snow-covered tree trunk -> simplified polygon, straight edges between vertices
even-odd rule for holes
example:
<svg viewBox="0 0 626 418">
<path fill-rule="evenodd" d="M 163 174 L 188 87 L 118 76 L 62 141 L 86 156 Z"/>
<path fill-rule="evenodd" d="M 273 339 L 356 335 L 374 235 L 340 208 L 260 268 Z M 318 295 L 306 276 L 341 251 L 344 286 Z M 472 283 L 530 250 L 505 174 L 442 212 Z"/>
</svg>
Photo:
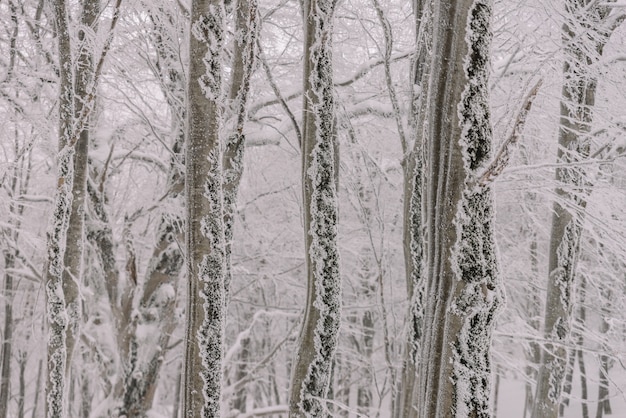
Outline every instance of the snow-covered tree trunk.
<svg viewBox="0 0 626 418">
<path fill-rule="evenodd" d="M 222 160 L 219 132 L 222 120 L 222 62 L 224 6 L 222 0 L 193 0 L 191 7 L 191 24 L 189 54 L 190 58 L 188 88 L 188 130 L 186 152 L 187 234 L 187 261 L 188 287 L 187 320 L 185 340 L 183 417 L 219 417 L 220 411 L 225 310 L 224 291 L 225 257 L 224 241 Z"/>
<path fill-rule="evenodd" d="M 410 121 L 411 134 L 413 141 L 412 148 L 408 150 L 402 161 L 404 186 L 403 219 L 403 246 L 409 307 L 407 315 L 407 331 L 401 379 L 394 411 L 395 418 L 408 418 L 417 416 L 415 405 L 417 390 L 417 373 L 419 362 L 419 356 L 424 324 L 424 274 L 423 270 L 424 254 L 424 240 L 422 223 L 423 189 L 423 127 L 425 119 L 423 113 L 426 108 L 429 56 L 432 38 L 432 23 L 430 1 L 413 1 L 416 29 L 416 52 L 412 66 L 412 97 Z"/>
<path fill-rule="evenodd" d="M 420 417 L 491 417 L 491 384 L 490 347 L 496 314 L 503 298 L 495 254 L 493 196 L 490 185 L 476 181 L 490 158 L 492 137 L 488 97 L 488 77 L 491 31 L 491 2 L 480 0 L 439 1 L 433 4 L 432 57 L 428 68 L 429 80 L 426 103 L 418 123 L 424 140 L 425 163 L 423 197 L 423 220 L 425 227 L 425 278 L 424 317 L 416 406 Z"/>
<path fill-rule="evenodd" d="M 236 17 L 235 22 L 236 26 L 232 67 L 232 75 L 229 96 L 232 112 L 231 118 L 234 128 L 227 139 L 223 157 L 224 183 L 223 189 L 224 197 L 225 247 L 226 254 L 225 297 L 227 302 L 232 276 L 231 260 L 234 219 L 236 213 L 237 195 L 243 172 L 243 161 L 245 146 L 245 136 L 243 131 L 247 116 L 247 110 L 251 76 L 254 70 L 256 45 L 258 33 L 258 19 L 257 0 L 238 0 L 235 9 Z"/>
<path fill-rule="evenodd" d="M 65 416 L 65 401 L 67 358 L 67 343 L 68 317 L 62 277 L 64 265 L 65 242 L 72 202 L 73 164 L 74 147 L 71 143 L 74 111 L 72 62 L 69 27 L 65 0 L 55 0 L 53 6 L 58 47 L 59 77 L 59 152 L 57 158 L 57 181 L 52 214 L 47 233 L 47 262 L 45 276 L 48 331 L 47 349 L 46 416 L 53 417 Z"/>
<path fill-rule="evenodd" d="M 589 188 L 584 169 L 576 164 L 587 159 L 590 151 L 590 139 L 597 86 L 597 75 L 590 73 L 590 66 L 598 61 L 612 30 L 612 23 L 608 17 L 610 9 L 606 4 L 575 0 L 566 0 L 565 5 L 565 21 L 562 27 L 562 38 L 565 56 L 558 139 L 556 179 L 558 184 L 554 203 L 549 252 L 548 279 L 543 330 L 545 338 L 549 342 L 542 352 L 532 417 L 537 418 L 557 418 L 564 380 L 567 368 L 573 305 L 575 296 L 574 281 L 580 241 Z"/>
<path fill-rule="evenodd" d="M 81 16 L 81 27 L 78 33 L 80 50 L 75 63 L 72 54 L 72 41 L 70 28 L 69 7 L 64 0 L 55 0 L 52 5 L 58 48 L 59 88 L 59 151 L 57 159 L 57 181 L 52 214 L 47 235 L 47 266 L 45 275 L 46 287 L 48 332 L 47 355 L 46 416 L 64 416 L 66 381 L 74 348 L 79 335 L 80 309 L 80 293 L 79 286 L 82 252 L 84 221 L 84 208 L 86 188 L 89 121 L 91 117 L 96 91 L 97 80 L 112 39 L 112 31 L 119 16 L 120 0 L 116 3 L 108 37 L 103 48 L 97 66 L 92 63 L 93 39 L 91 45 L 85 32 L 91 32 L 100 13 L 99 0 L 84 1 Z"/>
<path fill-rule="evenodd" d="M 88 122 L 83 124 L 79 132 L 72 132 L 76 139 L 74 149 L 72 198 L 67 235 L 65 241 L 64 268 L 62 277 L 68 320 L 68 326 L 66 335 L 67 347 L 67 362 L 68 374 L 74 348 L 80 336 L 81 309 L 80 290 L 82 275 L 83 246 L 84 242 L 85 203 L 90 127 Z M 74 114 L 73 125 L 81 118 L 81 114 L 91 114 L 91 109 L 86 107 L 93 107 L 93 101 L 87 99 L 94 81 L 93 54 L 94 38 L 86 33 L 95 33 L 95 26 L 100 10 L 99 0 L 84 1 L 81 16 L 81 27 L 78 32 L 78 43 L 79 51 L 74 72 Z"/>
<path fill-rule="evenodd" d="M 0 418 L 7 418 L 10 393 L 11 361 L 13 325 L 13 276 L 9 273 L 4 273 L 4 310 L 5 314 L 4 319 L 4 324 L 2 336 L 2 345 L 0 348 L 1 357 L 0 358 L 0 368 L 1 372 L 0 379 Z M 8 250 L 4 254 L 4 265 L 5 271 L 14 267 L 15 261 L 15 255 Z"/>
<path fill-rule="evenodd" d="M 341 290 L 337 242 L 337 182 L 338 160 L 336 138 L 335 104 L 332 77 L 332 35 L 335 0 L 304 0 L 303 7 L 305 46 L 304 51 L 304 93 L 302 135 L 302 173 L 307 293 L 305 312 L 296 355 L 293 365 L 290 389 L 289 417 L 326 417 L 326 406 L 324 402 L 330 385 L 332 362 L 336 348 L 340 321 Z"/>
<path fill-rule="evenodd" d="M 232 62 L 232 72 L 229 95 L 232 129 L 226 141 L 223 157 L 224 182 L 223 186 L 224 204 L 225 266 L 225 301 L 228 306 L 232 275 L 232 250 L 234 227 L 234 222 L 237 210 L 237 197 L 244 167 L 243 163 L 245 147 L 244 125 L 247 119 L 247 112 L 251 78 L 255 68 L 256 46 L 259 28 L 259 20 L 257 0 L 237 0 L 235 8 L 235 23 L 234 50 Z M 250 351 L 250 338 L 244 338 L 241 342 L 240 359 L 237 363 L 236 380 L 243 378 L 246 374 L 246 365 Z M 245 412 L 247 392 L 244 388 L 234 394 L 232 401 L 233 408 L 241 412 Z"/>
</svg>

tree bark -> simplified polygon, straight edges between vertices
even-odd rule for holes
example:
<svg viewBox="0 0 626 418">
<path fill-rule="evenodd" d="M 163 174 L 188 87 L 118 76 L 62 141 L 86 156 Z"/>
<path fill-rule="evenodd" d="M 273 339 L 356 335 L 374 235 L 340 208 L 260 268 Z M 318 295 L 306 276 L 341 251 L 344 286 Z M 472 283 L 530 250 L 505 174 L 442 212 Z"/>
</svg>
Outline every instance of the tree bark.
<svg viewBox="0 0 626 418">
<path fill-rule="evenodd" d="M 220 416 L 220 408 L 225 311 L 224 288 L 225 262 L 222 181 L 222 159 L 219 132 L 222 121 L 221 111 L 222 89 L 222 56 L 224 3 L 219 0 L 193 0 L 191 7 L 191 30 L 189 50 L 190 58 L 188 89 L 188 131 L 186 151 L 187 245 L 187 272 L 188 288 L 187 321 L 185 340 L 183 417 L 216 417 Z"/>
<path fill-rule="evenodd" d="M 11 274 L 5 272 L 4 279 L 4 300 L 5 310 L 4 327 L 2 335 L 1 359 L 0 364 L 2 374 L 0 376 L 0 418 L 7 418 L 10 395 L 11 365 L 13 322 L 13 294 L 14 290 L 13 283 L 13 278 Z M 5 271 L 14 267 L 14 255 L 9 252 L 5 252 L 4 257 L 4 263 Z"/>
<path fill-rule="evenodd" d="M 68 225 L 65 242 L 64 266 L 62 278 L 68 321 L 66 333 L 67 354 L 66 365 L 66 374 L 70 374 L 72 357 L 76 343 L 80 336 L 81 309 L 80 290 L 82 278 L 82 270 L 85 213 L 85 202 L 90 126 L 87 122 L 79 132 L 72 132 L 78 138 L 74 146 L 73 165 L 72 197 Z M 79 53 L 74 71 L 74 114 L 72 123 L 80 118 L 81 113 L 91 114 L 91 110 L 84 107 L 93 107 L 93 102 L 86 99 L 93 86 L 93 51 L 91 46 L 94 40 L 87 40 L 85 30 L 81 28 L 78 33 Z M 81 25 L 94 31 L 97 18 L 100 12 L 99 0 L 84 1 L 81 16 Z M 75 66 L 70 61 L 67 65 Z"/>
<path fill-rule="evenodd" d="M 236 15 L 236 32 L 232 65 L 233 69 L 229 97 L 233 114 L 234 129 L 227 139 L 226 146 L 223 156 L 224 184 L 223 188 L 224 198 L 225 255 L 226 259 L 225 288 L 225 299 L 228 303 L 232 276 L 231 255 L 232 251 L 232 243 L 237 201 L 237 195 L 243 172 L 243 162 L 245 147 L 245 136 L 243 131 L 246 120 L 251 77 L 254 71 L 255 54 L 259 25 L 258 21 L 257 0 L 237 0 Z"/>
<path fill-rule="evenodd" d="M 64 267 L 65 240 L 71 208 L 72 194 L 74 147 L 71 143 L 74 111 L 72 64 L 67 12 L 65 0 L 55 0 L 53 5 L 59 57 L 59 152 L 57 158 L 57 182 L 51 219 L 47 235 L 47 266 L 45 270 L 47 317 L 48 324 L 46 398 L 46 416 L 55 417 L 65 416 L 65 402 L 67 359 L 67 340 L 68 321 L 62 276 Z"/>
<path fill-rule="evenodd" d="M 598 403 L 596 411 L 596 418 L 602 418 L 605 412 L 607 415 L 612 413 L 609 394 L 609 356 L 605 354 L 601 354 L 600 357 L 599 377 L 598 396 Z M 602 320 L 600 331 L 605 336 L 611 328 L 607 320 L 610 314 L 606 304 L 601 308 Z M 601 291 L 602 295 L 606 297 L 606 300 L 611 300 L 612 291 L 609 289 Z M 608 352 L 609 348 L 605 338 L 604 337 L 601 346 L 603 352 Z"/>
<path fill-rule="evenodd" d="M 57 160 L 57 184 L 52 215 L 47 236 L 46 297 L 47 304 L 48 338 L 47 347 L 46 416 L 64 416 L 66 381 L 71 369 L 71 358 L 78 338 L 80 319 L 80 295 L 79 288 L 84 222 L 84 209 L 86 188 L 89 121 L 91 117 L 96 90 L 97 77 L 101 69 L 112 38 L 110 32 L 97 65 L 93 67 L 92 50 L 88 48 L 84 29 L 79 30 L 78 40 L 82 43 L 76 63 L 72 57 L 69 11 L 65 0 L 55 0 L 52 5 L 58 46 L 59 76 L 59 151 Z M 100 12 L 99 0 L 84 1 L 81 19 L 81 25 L 93 28 Z M 111 31 L 117 21 L 119 1 L 111 25 Z"/>
<path fill-rule="evenodd" d="M 327 415 L 327 408 L 324 402 L 330 384 L 332 364 L 337 344 L 341 304 L 341 290 L 337 242 L 337 186 L 338 164 L 334 93 L 332 77 L 332 34 L 335 0 L 305 0 L 303 4 L 304 29 L 304 92 L 302 134 L 302 174 L 307 292 L 305 311 L 298 347 L 292 370 L 289 406 L 289 417 L 322 417 Z"/>
<path fill-rule="evenodd" d="M 412 67 L 412 81 L 410 125 L 413 142 L 412 149 L 406 150 L 402 160 L 404 187 L 403 218 L 403 245 L 409 306 L 408 313 L 407 342 L 405 346 L 401 380 L 394 412 L 396 418 L 416 418 L 417 373 L 421 343 L 424 330 L 424 298 L 425 284 L 423 268 L 424 258 L 424 239 L 422 218 L 424 173 L 423 132 L 425 117 L 428 79 L 429 53 L 432 47 L 432 11 L 430 2 L 423 0 L 417 0 L 413 2 L 416 31 L 416 52 Z"/>
<path fill-rule="evenodd" d="M 557 187 L 555 192 L 549 252 L 549 273 L 545 306 L 544 337 L 549 342 L 544 348 L 539 369 L 533 414 L 533 418 L 557 418 L 568 358 L 567 344 L 571 342 L 570 336 L 573 304 L 575 295 L 574 280 L 586 205 L 589 192 L 587 180 L 583 168 L 575 165 L 589 157 L 591 132 L 597 85 L 597 77 L 589 73 L 589 67 L 600 58 L 610 33 L 605 20 L 609 13 L 609 8 L 600 4 L 591 4 L 590 0 L 566 0 L 565 5 L 565 22 L 562 28 L 562 38 L 565 54 L 563 70 L 564 81 L 560 106 L 560 124 L 558 139 L 557 161 L 560 165 L 556 170 Z M 582 46 L 578 39 L 582 30 L 590 44 Z"/>
<path fill-rule="evenodd" d="M 424 330 L 422 335 L 416 408 L 420 417 L 454 416 L 459 417 L 489 417 L 491 408 L 490 396 L 491 386 L 490 349 L 495 318 L 501 304 L 503 293 L 495 255 L 493 197 L 490 183 L 479 184 L 475 182 L 481 168 L 490 159 L 492 135 L 489 114 L 488 89 L 491 1 L 439 1 L 433 4 L 432 52 L 428 68 L 429 76 L 426 100 L 419 124 L 424 143 L 425 164 L 423 198 L 423 220 L 425 227 L 425 279 Z"/>
</svg>

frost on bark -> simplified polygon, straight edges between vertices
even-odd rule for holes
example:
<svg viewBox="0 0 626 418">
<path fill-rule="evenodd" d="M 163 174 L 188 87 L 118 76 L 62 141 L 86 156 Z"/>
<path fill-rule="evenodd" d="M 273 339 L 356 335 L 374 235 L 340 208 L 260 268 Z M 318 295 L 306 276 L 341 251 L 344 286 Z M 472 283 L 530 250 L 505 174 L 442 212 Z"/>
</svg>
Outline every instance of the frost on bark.
<svg viewBox="0 0 626 418">
<path fill-rule="evenodd" d="M 225 298 L 228 302 L 230 285 L 232 278 L 231 255 L 234 224 L 234 219 L 236 212 L 237 195 L 243 172 L 243 161 L 245 146 L 244 126 L 247 119 L 247 111 L 251 77 L 254 71 L 256 45 L 259 27 L 257 4 L 257 0 L 238 0 L 235 10 L 236 16 L 236 29 L 235 33 L 232 78 L 230 87 L 231 117 L 234 128 L 226 141 L 223 159 L 224 181 L 223 191 L 224 195 L 225 249 L 226 253 Z"/>
<path fill-rule="evenodd" d="M 426 0 L 413 2 L 416 27 L 416 52 L 412 66 L 412 81 L 413 87 L 410 120 L 411 135 L 413 139 L 412 149 L 408 150 L 402 162 L 404 182 L 403 223 L 403 244 L 409 306 L 407 318 L 408 323 L 401 380 L 394 412 L 395 418 L 408 418 L 417 416 L 415 405 L 417 389 L 417 372 L 419 363 L 420 345 L 424 324 L 424 274 L 423 270 L 424 254 L 422 214 L 423 200 L 423 143 L 424 113 L 427 95 L 428 71 L 428 60 L 432 39 L 432 22 L 430 2 Z"/>
<path fill-rule="evenodd" d="M 190 57 L 188 95 L 188 131 L 186 153 L 187 233 L 187 258 L 188 288 L 187 321 L 185 340 L 183 416 L 219 417 L 220 411 L 224 326 L 224 285 L 225 263 L 222 182 L 222 159 L 219 136 L 221 120 L 222 80 L 222 57 L 224 4 L 218 0 L 197 0 L 192 2 L 191 12 Z"/>
<path fill-rule="evenodd" d="M 307 272 L 307 295 L 305 313 L 297 351 L 292 370 L 289 406 L 289 417 L 326 417 L 327 410 L 324 401 L 330 385 L 332 364 L 336 348 L 340 320 L 341 290 L 338 261 L 337 238 L 337 169 L 338 165 L 334 95 L 332 80 L 332 36 L 334 0 L 312 0 L 303 2 L 303 10 L 305 34 L 304 59 L 304 81 L 302 169 L 305 245 Z"/>
<path fill-rule="evenodd" d="M 560 106 L 560 124 L 558 136 L 557 166 L 556 173 L 557 186 L 555 194 L 549 251 L 549 274 L 547 286 L 544 323 L 544 336 L 548 343 L 542 352 L 532 416 L 536 418 L 557 418 L 568 361 L 568 345 L 570 341 L 572 310 L 576 292 L 574 282 L 585 210 L 589 193 L 589 186 L 584 169 L 576 164 L 588 158 L 590 150 L 590 139 L 597 86 L 597 75 L 592 72 L 591 66 L 601 58 L 604 46 L 608 40 L 616 22 L 609 19 L 610 9 L 606 4 L 574 0 L 567 0 L 565 4 L 565 21 L 562 27 L 562 39 L 564 50 L 563 81 Z"/>
<path fill-rule="evenodd" d="M 78 132 L 74 131 L 72 141 L 76 141 L 74 149 L 72 200 L 67 233 L 64 258 L 63 283 L 68 320 L 67 339 L 67 367 L 69 368 L 74 348 L 80 336 L 81 307 L 80 290 L 82 278 L 82 271 L 85 213 L 85 203 L 90 127 L 88 122 L 81 126 Z M 85 28 L 95 32 L 95 23 L 100 11 L 99 0 L 83 2 L 83 9 L 81 13 L 81 28 L 78 32 L 78 42 L 79 52 L 76 62 L 74 73 L 74 113 L 73 125 L 80 119 L 81 114 L 91 114 L 91 109 L 87 108 L 93 106 L 93 102 L 87 99 L 93 83 L 93 44 L 94 40 L 87 36 Z"/>
<path fill-rule="evenodd" d="M 73 351 L 78 339 L 80 318 L 80 289 L 87 168 L 87 160 L 89 133 L 89 123 L 94 103 L 97 81 L 97 72 L 101 70 L 111 39 L 110 32 L 96 69 L 92 62 L 93 42 L 85 33 L 92 32 L 100 12 L 99 0 L 83 1 L 77 40 L 79 49 L 75 61 L 72 56 L 72 42 L 68 4 L 63 0 L 55 0 L 52 5 L 58 47 L 59 101 L 59 152 L 57 160 L 57 185 L 54 200 L 52 217 L 47 235 L 47 266 L 45 278 L 46 282 L 48 334 L 48 372 L 46 386 L 46 415 L 51 416 L 64 416 L 64 394 Z M 118 0 L 114 17 L 111 21 L 111 32 L 117 20 L 119 4 Z"/>
<path fill-rule="evenodd" d="M 224 182 L 223 186 L 224 208 L 225 262 L 225 277 L 224 282 L 226 307 L 229 303 L 232 274 L 232 251 L 235 217 L 237 213 L 237 200 L 239 187 L 243 173 L 244 167 L 245 136 L 244 129 L 248 116 L 248 106 L 251 78 L 255 69 L 256 46 L 259 28 L 259 17 L 257 0 L 237 0 L 235 10 L 235 30 L 231 79 L 229 97 L 231 115 L 230 116 L 230 134 L 226 139 L 225 149 L 223 155 Z M 242 349 L 239 354 L 241 358 L 236 362 L 238 381 L 247 374 L 246 365 L 248 361 L 250 338 L 244 338 L 242 342 Z M 234 394 L 231 401 L 233 408 L 241 412 L 245 412 L 246 406 L 247 390 L 243 387 Z"/>
<path fill-rule="evenodd" d="M 491 34 L 491 1 L 476 0 L 456 2 L 446 1 L 433 4 L 433 30 L 432 57 L 429 67 L 429 82 L 424 112 L 420 116 L 425 148 L 424 213 L 426 250 L 424 322 L 418 380 L 417 410 L 420 417 L 454 416 L 459 417 L 489 417 L 491 382 L 490 350 L 495 318 L 503 297 L 501 284 L 498 275 L 493 226 L 493 193 L 489 184 L 476 184 L 475 180 L 491 156 L 492 133 L 490 123 L 488 99 L 488 62 Z"/>
<path fill-rule="evenodd" d="M 72 135 L 73 107 L 73 94 L 71 54 L 66 6 L 64 0 L 58 0 L 53 3 L 59 55 L 59 152 L 57 158 L 57 182 L 54 199 L 53 210 L 47 233 L 47 265 L 45 273 L 48 332 L 47 349 L 46 416 L 64 416 L 65 402 L 67 355 L 67 340 L 68 318 L 63 283 L 65 243 L 72 202 L 74 146 L 70 143 Z"/>
</svg>

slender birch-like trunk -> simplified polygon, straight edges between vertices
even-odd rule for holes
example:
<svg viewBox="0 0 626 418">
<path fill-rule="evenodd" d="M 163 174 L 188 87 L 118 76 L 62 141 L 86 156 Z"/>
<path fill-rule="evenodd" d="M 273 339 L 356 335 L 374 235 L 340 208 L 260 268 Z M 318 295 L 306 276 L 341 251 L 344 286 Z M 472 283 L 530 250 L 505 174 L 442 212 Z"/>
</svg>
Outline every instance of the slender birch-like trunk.
<svg viewBox="0 0 626 418">
<path fill-rule="evenodd" d="M 186 152 L 187 248 L 188 299 L 187 308 L 187 323 L 185 339 L 183 417 L 219 417 L 222 382 L 222 367 L 224 338 L 225 296 L 224 281 L 225 267 L 222 159 L 219 132 L 222 121 L 221 109 L 222 93 L 222 62 L 224 5 L 222 0 L 193 0 L 191 7 L 191 24 L 189 54 L 190 58 L 188 88 L 188 130 Z"/>
<path fill-rule="evenodd" d="M 223 186 L 224 206 L 225 262 L 225 301 L 228 306 L 232 275 L 232 250 L 235 216 L 237 212 L 237 197 L 244 167 L 243 163 L 245 147 L 245 140 L 244 127 L 247 120 L 247 112 L 251 78 L 255 68 L 255 56 L 259 26 L 259 20 L 257 0 L 237 0 L 235 10 L 235 26 L 234 49 L 232 64 L 232 76 L 230 85 L 229 98 L 233 128 L 226 141 L 223 157 L 224 182 Z M 247 374 L 246 368 L 247 358 L 250 354 L 250 338 L 244 338 L 241 343 L 240 359 L 237 363 L 236 380 L 240 379 Z M 245 413 L 247 392 L 243 389 L 235 393 L 232 400 L 233 408 Z"/>
<path fill-rule="evenodd" d="M 417 389 L 417 374 L 422 336 L 424 329 L 424 243 L 424 239 L 422 223 L 424 170 L 423 133 L 428 85 L 429 52 L 432 46 L 432 10 L 430 2 L 426 0 L 413 1 L 416 29 L 416 53 L 412 66 L 412 95 L 410 125 L 413 142 L 411 149 L 406 149 L 402 162 L 404 186 L 403 219 L 403 245 L 409 306 L 407 318 L 408 324 L 400 385 L 394 411 L 394 418 L 406 418 L 417 417 L 416 401 Z"/>
<path fill-rule="evenodd" d="M 305 46 L 304 44 L 304 93 L 302 135 L 302 174 L 307 294 L 304 318 L 299 338 L 299 344 L 292 369 L 289 406 L 289 417 L 322 417 L 327 415 L 327 407 L 324 401 L 331 383 L 331 370 L 337 343 L 340 321 L 341 289 L 337 243 L 337 186 L 338 164 L 334 92 L 332 78 L 332 34 L 335 0 L 304 0 L 303 7 Z"/>
<path fill-rule="evenodd" d="M 81 308 L 80 289 L 82 278 L 82 274 L 85 214 L 85 203 L 90 127 L 87 121 L 79 131 L 72 134 L 78 137 L 74 149 L 72 199 L 65 245 L 64 268 L 62 277 L 68 320 L 68 327 L 66 332 L 67 352 L 66 374 L 69 374 L 71 360 L 77 341 L 80 337 Z M 83 113 L 91 115 L 94 101 L 86 100 L 94 81 L 93 46 L 94 39 L 88 39 L 85 29 L 81 28 L 78 33 L 78 43 L 79 51 L 74 72 L 74 117 L 71 123 L 75 124 L 80 118 Z M 99 0 L 84 1 L 81 16 L 81 26 L 96 32 L 95 24 L 100 12 Z M 91 116 L 86 118 L 91 121 Z"/>
<path fill-rule="evenodd" d="M 543 329 L 545 338 L 549 343 L 545 346 L 541 357 L 532 417 L 537 418 L 557 418 L 568 361 L 568 345 L 571 341 L 571 327 L 573 303 L 575 297 L 574 280 L 586 205 L 589 192 L 588 183 L 584 169 L 575 165 L 589 157 L 590 139 L 597 86 L 597 77 L 589 73 L 591 65 L 602 56 L 603 49 L 612 31 L 611 25 L 605 21 L 610 11 L 606 5 L 589 1 L 567 0 L 565 4 L 565 21 L 562 28 L 562 39 L 565 55 L 558 141 L 556 178 L 557 182 L 556 197 L 554 202 L 549 252 L 548 278 Z M 587 44 L 582 46 L 580 38 L 583 31 Z"/>
</svg>

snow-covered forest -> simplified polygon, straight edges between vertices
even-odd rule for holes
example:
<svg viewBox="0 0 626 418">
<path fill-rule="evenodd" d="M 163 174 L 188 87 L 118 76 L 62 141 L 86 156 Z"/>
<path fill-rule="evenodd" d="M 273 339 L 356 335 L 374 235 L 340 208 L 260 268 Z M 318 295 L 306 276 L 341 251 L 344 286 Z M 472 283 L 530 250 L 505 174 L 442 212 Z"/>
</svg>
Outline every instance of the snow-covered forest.
<svg viewBox="0 0 626 418">
<path fill-rule="evenodd" d="M 0 418 L 98 417 L 347 417 L 415 418 L 456 417 L 626 417 L 626 3 L 615 0 L 0 0 L 0 372 Z"/>
</svg>

